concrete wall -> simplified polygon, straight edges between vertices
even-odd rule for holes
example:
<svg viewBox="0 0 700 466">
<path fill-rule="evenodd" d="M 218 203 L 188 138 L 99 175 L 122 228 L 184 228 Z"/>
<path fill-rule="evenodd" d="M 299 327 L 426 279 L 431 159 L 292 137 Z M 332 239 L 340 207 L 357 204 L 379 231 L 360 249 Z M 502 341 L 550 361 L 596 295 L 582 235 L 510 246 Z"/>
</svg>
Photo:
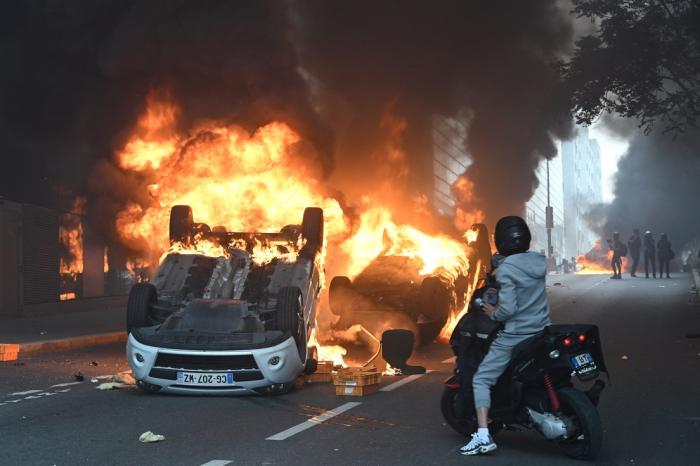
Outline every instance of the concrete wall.
<svg viewBox="0 0 700 466">
<path fill-rule="evenodd" d="M 20 274 L 21 266 L 21 204 L 0 200 L 0 316 L 14 316 L 20 314 L 22 298 Z"/>
</svg>

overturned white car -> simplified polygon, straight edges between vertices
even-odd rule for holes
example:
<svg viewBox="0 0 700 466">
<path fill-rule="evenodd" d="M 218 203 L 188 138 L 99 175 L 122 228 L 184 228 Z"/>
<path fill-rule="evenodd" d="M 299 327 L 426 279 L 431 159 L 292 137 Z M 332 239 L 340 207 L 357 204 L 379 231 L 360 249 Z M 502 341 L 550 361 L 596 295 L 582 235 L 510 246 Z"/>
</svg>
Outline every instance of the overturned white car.
<svg viewBox="0 0 700 466">
<path fill-rule="evenodd" d="M 276 233 L 229 232 L 219 226 L 211 230 L 206 224 L 194 223 L 190 206 L 173 206 L 170 218 L 170 241 L 187 246 L 203 239 L 221 246 L 226 254 L 218 257 L 193 253 L 171 253 L 163 260 L 151 282 L 133 285 L 127 307 L 127 358 L 139 387 L 148 392 L 231 394 L 251 392 L 264 393 L 285 393 L 301 371 L 312 372 L 315 368 L 314 349 L 308 347 L 308 339 L 314 326 L 317 300 L 320 289 L 319 258 L 323 243 L 323 210 L 315 207 L 305 208 L 301 225 L 288 225 Z M 255 254 L 262 249 L 268 252 L 266 260 L 259 260 Z"/>
</svg>

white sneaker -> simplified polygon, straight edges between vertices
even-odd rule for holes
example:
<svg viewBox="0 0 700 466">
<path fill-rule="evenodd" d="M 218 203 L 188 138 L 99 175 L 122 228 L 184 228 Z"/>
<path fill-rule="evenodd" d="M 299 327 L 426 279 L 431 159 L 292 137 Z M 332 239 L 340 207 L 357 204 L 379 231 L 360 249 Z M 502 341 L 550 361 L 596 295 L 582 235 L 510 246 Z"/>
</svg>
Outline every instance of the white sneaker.
<svg viewBox="0 0 700 466">
<path fill-rule="evenodd" d="M 461 447 L 459 451 L 461 455 L 474 455 L 486 453 L 496 450 L 497 446 L 489 434 L 486 439 L 483 438 L 477 433 L 474 434 L 472 434 L 472 438 L 470 442 Z"/>
</svg>

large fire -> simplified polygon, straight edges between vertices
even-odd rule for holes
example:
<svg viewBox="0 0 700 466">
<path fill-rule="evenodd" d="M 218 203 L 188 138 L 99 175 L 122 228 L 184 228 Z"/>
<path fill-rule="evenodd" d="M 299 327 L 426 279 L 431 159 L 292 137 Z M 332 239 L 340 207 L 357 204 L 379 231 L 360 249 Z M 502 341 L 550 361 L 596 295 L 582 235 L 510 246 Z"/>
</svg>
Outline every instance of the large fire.
<svg viewBox="0 0 700 466">
<path fill-rule="evenodd" d="M 117 216 L 117 228 L 122 239 L 136 250 L 143 251 L 153 262 L 170 246 L 166 229 L 171 205 L 184 204 L 192 206 L 198 221 L 214 226 L 222 226 L 231 231 L 277 231 L 285 225 L 299 223 L 301 212 L 308 206 L 323 207 L 325 216 L 327 236 L 341 235 L 347 228 L 340 205 L 335 199 L 324 195 L 319 183 L 311 176 L 312 170 L 290 156 L 301 138 L 285 124 L 274 122 L 260 128 L 251 134 L 239 126 L 204 123 L 195 128 L 186 136 L 177 135 L 175 129 L 177 109 L 174 105 L 151 99 L 145 116 L 140 119 L 133 136 L 117 155 L 117 161 L 125 171 L 138 173 L 147 180 L 147 190 L 150 200 L 147 205 L 131 204 Z"/>
<path fill-rule="evenodd" d="M 186 134 L 178 133 L 176 128 L 179 111 L 175 104 L 151 97 L 144 115 L 138 121 L 130 138 L 116 155 L 116 161 L 122 170 L 144 180 L 142 201 L 128 205 L 117 215 L 116 226 L 121 239 L 140 255 L 127 262 L 132 267 L 155 266 L 167 252 L 196 253 L 218 256 L 227 254 L 220 245 L 200 240 L 191 246 L 170 245 L 167 228 L 171 206 L 183 204 L 192 206 L 196 222 L 223 227 L 229 231 L 277 231 L 287 224 L 298 224 L 305 206 L 318 206 L 324 209 L 326 242 L 330 245 L 325 251 L 334 267 L 333 274 L 354 277 L 379 255 L 401 255 L 413 258 L 419 266 L 422 274 L 437 274 L 444 280 L 453 282 L 459 274 L 466 274 L 470 266 L 465 242 L 440 235 L 429 235 L 412 226 L 396 224 L 390 209 L 368 196 L 354 210 L 359 213 L 359 221 L 352 222 L 342 209 L 340 204 L 317 178 L 314 167 L 298 155 L 300 136 L 283 122 L 272 122 L 251 133 L 238 126 L 209 122 L 200 123 Z M 343 347 L 321 346 L 319 357 L 342 361 Z M 276 252 L 260 246 L 254 250 L 253 260 L 268 262 Z M 451 317 L 448 332 L 456 322 L 456 315 Z M 313 335 L 317 343 L 319 335 Z"/>
<path fill-rule="evenodd" d="M 577 262 L 579 270 L 575 273 L 580 274 L 602 274 L 613 273 L 611 266 L 611 262 L 613 253 L 608 247 L 604 249 L 600 240 L 597 240 L 592 249 L 587 253 L 578 257 Z"/>
</svg>

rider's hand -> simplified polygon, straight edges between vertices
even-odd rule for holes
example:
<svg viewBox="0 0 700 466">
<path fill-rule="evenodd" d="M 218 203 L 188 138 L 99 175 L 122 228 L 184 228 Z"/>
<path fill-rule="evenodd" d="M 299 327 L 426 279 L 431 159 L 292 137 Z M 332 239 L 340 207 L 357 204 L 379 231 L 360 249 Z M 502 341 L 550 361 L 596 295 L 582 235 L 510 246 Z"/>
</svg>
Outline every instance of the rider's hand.
<svg viewBox="0 0 700 466">
<path fill-rule="evenodd" d="M 485 314 L 490 318 L 492 318 L 493 314 L 497 311 L 497 306 L 492 305 L 488 303 L 484 302 L 482 308 Z"/>
</svg>

